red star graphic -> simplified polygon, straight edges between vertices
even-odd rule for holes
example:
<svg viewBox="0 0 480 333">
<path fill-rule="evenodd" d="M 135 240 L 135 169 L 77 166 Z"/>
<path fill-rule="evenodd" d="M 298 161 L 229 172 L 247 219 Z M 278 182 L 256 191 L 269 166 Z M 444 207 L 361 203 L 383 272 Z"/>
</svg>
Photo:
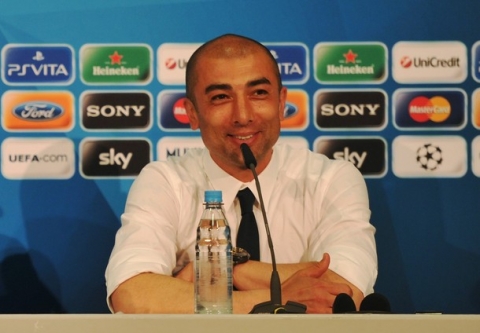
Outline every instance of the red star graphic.
<svg viewBox="0 0 480 333">
<path fill-rule="evenodd" d="M 112 65 L 117 64 L 121 65 L 121 61 L 123 57 L 121 54 L 120 56 L 116 50 L 113 54 L 114 55 L 110 55 L 109 58 L 111 59 L 111 63 Z"/>
<path fill-rule="evenodd" d="M 348 53 L 342 55 L 346 58 L 345 59 L 346 63 L 355 63 L 356 61 L 356 56 L 357 58 L 358 54 L 353 53 L 351 49 L 348 52 Z"/>
</svg>

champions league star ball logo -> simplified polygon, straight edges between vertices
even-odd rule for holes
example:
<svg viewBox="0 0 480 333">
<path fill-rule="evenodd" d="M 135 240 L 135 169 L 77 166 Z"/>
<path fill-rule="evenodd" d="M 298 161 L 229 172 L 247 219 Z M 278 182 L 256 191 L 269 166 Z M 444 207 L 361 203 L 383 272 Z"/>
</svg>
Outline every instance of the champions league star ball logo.
<svg viewBox="0 0 480 333">
<path fill-rule="evenodd" d="M 433 171 L 437 169 L 441 164 L 443 160 L 442 155 L 442 151 L 440 147 L 429 144 L 425 144 L 417 150 L 417 161 L 423 169 L 429 171 Z"/>
</svg>

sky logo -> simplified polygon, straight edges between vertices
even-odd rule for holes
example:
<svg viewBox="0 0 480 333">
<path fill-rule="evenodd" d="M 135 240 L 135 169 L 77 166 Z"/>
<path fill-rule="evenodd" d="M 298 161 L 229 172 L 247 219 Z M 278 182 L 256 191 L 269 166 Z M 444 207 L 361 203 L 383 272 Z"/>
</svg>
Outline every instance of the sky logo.
<svg viewBox="0 0 480 333">
<path fill-rule="evenodd" d="M 326 155 L 329 159 L 344 160 L 349 162 L 356 166 L 365 178 L 379 178 L 384 176 L 387 171 L 387 146 L 385 140 L 379 137 L 335 137 L 321 136 L 314 141 L 314 152 Z"/>
<path fill-rule="evenodd" d="M 85 138 L 80 145 L 80 171 L 83 177 L 88 179 L 93 178 L 129 178 L 137 176 L 146 164 L 151 161 L 151 145 L 148 140 L 141 138 L 130 138 L 122 140 L 114 138 L 109 139 L 101 138 Z"/>
<path fill-rule="evenodd" d="M 269 49 L 273 56 L 277 61 L 283 84 L 302 84 L 308 81 L 309 75 L 309 60 L 308 49 L 304 44 L 296 43 L 265 43 L 264 45 Z"/>
<path fill-rule="evenodd" d="M 57 44 L 48 45 L 48 44 L 37 45 L 19 44 L 7 44 L 2 50 L 2 80 L 9 85 L 69 85 L 75 80 L 74 55 L 74 51 L 69 45 Z"/>
</svg>

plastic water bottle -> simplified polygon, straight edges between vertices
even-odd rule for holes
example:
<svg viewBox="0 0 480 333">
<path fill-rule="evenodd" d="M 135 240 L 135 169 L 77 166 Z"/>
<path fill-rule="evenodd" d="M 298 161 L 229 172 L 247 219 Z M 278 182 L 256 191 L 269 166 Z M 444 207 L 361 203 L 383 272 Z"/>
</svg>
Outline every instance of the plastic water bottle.
<svg viewBox="0 0 480 333">
<path fill-rule="evenodd" d="M 232 291 L 233 287 L 232 272 L 232 248 L 230 230 L 229 226 L 222 208 L 222 191 L 208 191 L 205 191 L 205 208 L 197 229 L 195 271 L 195 313 L 206 314 L 231 314 L 233 309 L 232 300 Z"/>
</svg>

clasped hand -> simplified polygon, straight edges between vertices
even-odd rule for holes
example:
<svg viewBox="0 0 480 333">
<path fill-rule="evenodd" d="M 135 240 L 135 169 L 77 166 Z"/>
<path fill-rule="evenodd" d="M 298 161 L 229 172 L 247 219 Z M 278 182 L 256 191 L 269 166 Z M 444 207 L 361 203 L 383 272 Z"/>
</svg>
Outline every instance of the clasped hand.
<svg viewBox="0 0 480 333">
<path fill-rule="evenodd" d="M 343 292 L 353 297 L 353 292 L 348 282 L 340 276 L 329 269 L 330 261 L 330 256 L 325 254 L 321 261 L 299 264 L 291 264 L 291 267 L 297 266 L 302 267 L 291 274 L 282 272 L 283 268 L 290 265 L 280 265 L 279 270 L 280 276 L 287 277 L 282 284 L 282 298 L 284 304 L 287 301 L 294 301 L 303 304 L 307 306 L 307 313 L 332 313 L 332 306 L 337 295 Z M 261 287 L 257 279 L 256 285 L 246 286 L 244 282 L 237 286 L 237 282 L 243 279 L 235 274 L 245 274 L 249 265 L 254 264 L 253 262 L 249 262 L 243 267 L 238 267 L 234 268 L 234 283 L 235 287 L 243 292 L 256 289 L 268 289 L 270 284 L 270 274 L 267 274 L 262 278 Z M 176 275 L 176 277 L 189 282 L 193 282 L 193 264 L 190 263 Z M 262 263 L 255 263 L 256 267 L 252 266 L 252 268 L 258 268 L 259 264 L 270 266 L 264 270 L 272 272 L 270 264 Z M 248 275 L 253 274 L 250 268 Z"/>
</svg>

